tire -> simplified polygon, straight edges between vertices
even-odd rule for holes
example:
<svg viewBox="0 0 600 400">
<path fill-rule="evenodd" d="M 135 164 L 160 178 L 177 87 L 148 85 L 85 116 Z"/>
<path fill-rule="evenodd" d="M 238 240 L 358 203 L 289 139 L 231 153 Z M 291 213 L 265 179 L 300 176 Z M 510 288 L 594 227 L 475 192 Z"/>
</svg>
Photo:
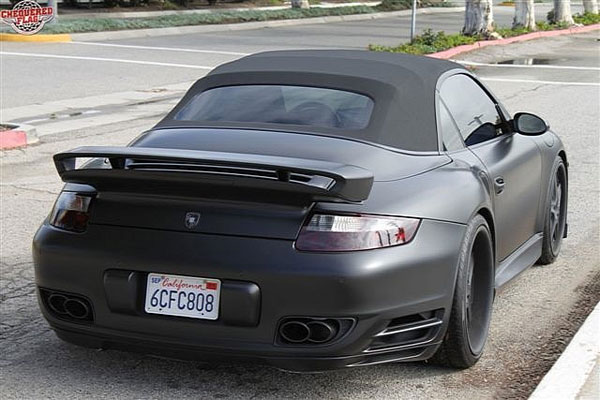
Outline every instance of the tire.
<svg viewBox="0 0 600 400">
<path fill-rule="evenodd" d="M 494 296 L 494 272 L 495 274 L 493 243 L 489 227 L 486 221 L 481 215 L 477 215 L 469 222 L 460 253 L 454 297 L 447 330 L 441 345 L 432 358 L 432 362 L 445 366 L 462 369 L 472 367 L 481 357 L 488 334 Z"/>
<path fill-rule="evenodd" d="M 537 263 L 543 265 L 552 264 L 559 255 L 566 226 L 568 184 L 567 173 L 564 163 L 561 157 L 557 157 L 553 165 L 551 177 L 548 187 L 548 191 L 545 209 L 545 216 L 542 247 L 542 253 Z"/>
</svg>

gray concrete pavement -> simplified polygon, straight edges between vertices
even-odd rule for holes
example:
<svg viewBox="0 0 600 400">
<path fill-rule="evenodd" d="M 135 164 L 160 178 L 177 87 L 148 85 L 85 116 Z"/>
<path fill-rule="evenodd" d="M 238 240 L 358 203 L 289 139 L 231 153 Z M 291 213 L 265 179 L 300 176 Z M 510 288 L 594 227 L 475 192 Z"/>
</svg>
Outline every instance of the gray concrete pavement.
<svg viewBox="0 0 600 400">
<path fill-rule="evenodd" d="M 561 356 L 542 380 L 536 389 L 529 398 L 529 400 L 560 400 L 564 399 L 583 400 L 600 398 L 600 340 L 599 336 L 600 330 L 600 303 L 598 303 L 574 336 Z"/>
<path fill-rule="evenodd" d="M 205 33 L 112 41 L 108 44 L 159 47 L 163 50 L 123 47 L 94 46 L 89 44 L 67 43 L 20 43 L 0 42 L 0 52 L 20 54 L 0 54 L 0 73 L 2 77 L 2 92 L 0 96 L 0 109 L 63 99 L 142 89 L 197 79 L 204 74 L 203 70 L 180 65 L 213 67 L 241 56 L 240 54 L 223 54 L 218 52 L 250 53 L 275 49 L 328 48 L 365 49 L 371 43 L 389 45 L 396 45 L 409 39 L 410 16 L 374 20 L 271 28 L 232 32 Z M 463 13 L 418 16 L 418 31 L 429 29 L 457 32 L 462 28 Z M 510 26 L 514 9 L 509 7 L 495 7 L 497 26 Z M 537 9 L 538 19 L 545 19 L 545 15 L 550 8 L 545 4 L 538 4 Z M 165 49 L 179 49 L 198 50 L 202 52 L 170 51 Z M 38 55 L 57 57 L 80 57 L 79 59 L 65 58 L 43 58 Z M 179 65 L 159 65 L 155 63 L 167 63 Z M 103 62 L 97 58 L 112 59 Z M 581 6 L 574 6 L 575 13 Z"/>
<path fill-rule="evenodd" d="M 393 364 L 314 375 L 290 374 L 255 365 L 226 364 L 216 365 L 199 362 L 181 362 L 113 351 L 100 352 L 80 348 L 60 342 L 48 328 L 39 313 L 34 294 L 30 242 L 37 226 L 49 211 L 61 185 L 52 165 L 51 154 L 80 145 L 122 145 L 156 122 L 157 118 L 138 120 L 63 133 L 25 150 L 2 153 L 0 174 L 1 253 L 0 258 L 0 391 L 5 399 L 74 398 L 266 398 L 451 399 L 524 398 L 542 376 L 547 349 L 557 338 L 591 284 L 599 279 L 600 173 L 598 154 L 600 107 L 597 70 L 518 68 L 486 66 L 475 69 L 512 111 L 530 111 L 544 116 L 565 142 L 570 162 L 569 237 L 564 243 L 561 256 L 553 265 L 531 268 L 498 296 L 495 306 L 490 339 L 483 359 L 474 368 L 464 371 L 447 370 L 424 364 Z M 532 57 L 552 59 L 564 66 L 599 68 L 597 33 L 491 48 L 462 57 L 485 64 L 507 59 Z M 99 92 L 115 91 L 114 76 L 109 74 L 98 81 Z M 75 77 L 83 77 L 87 71 L 77 70 L 77 63 L 62 66 Z M 159 77 L 166 80 L 178 71 L 166 68 Z M 251 42 L 236 38 L 245 52 L 250 50 Z M 154 82 L 150 76 L 145 84 L 139 81 L 132 87 L 146 88 Z M 553 81 L 585 83 L 581 86 L 544 83 Z M 42 82 L 38 89 L 42 92 L 50 87 Z M 73 87 L 74 93 L 92 94 Z M 373 31 L 377 31 L 380 21 L 374 21 Z M 131 58 L 142 58 L 135 53 L 128 51 Z M 311 40 L 318 42 L 321 36 L 315 35 Z M 514 82 L 510 80 L 522 79 L 530 82 Z M 272 47 L 284 45 L 273 42 Z"/>
</svg>

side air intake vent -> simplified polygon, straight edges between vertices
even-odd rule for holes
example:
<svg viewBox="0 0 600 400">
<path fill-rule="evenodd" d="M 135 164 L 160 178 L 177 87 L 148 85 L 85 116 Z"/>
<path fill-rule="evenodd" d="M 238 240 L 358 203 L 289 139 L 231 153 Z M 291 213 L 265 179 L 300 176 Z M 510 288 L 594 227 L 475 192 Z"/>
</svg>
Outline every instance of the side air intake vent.
<svg viewBox="0 0 600 400">
<path fill-rule="evenodd" d="M 440 330 L 443 322 L 443 310 L 438 310 L 401 317 L 391 321 L 385 329 L 374 336 L 371 345 L 363 352 L 368 353 L 373 353 L 405 349 L 427 345 L 436 337 Z"/>
</svg>

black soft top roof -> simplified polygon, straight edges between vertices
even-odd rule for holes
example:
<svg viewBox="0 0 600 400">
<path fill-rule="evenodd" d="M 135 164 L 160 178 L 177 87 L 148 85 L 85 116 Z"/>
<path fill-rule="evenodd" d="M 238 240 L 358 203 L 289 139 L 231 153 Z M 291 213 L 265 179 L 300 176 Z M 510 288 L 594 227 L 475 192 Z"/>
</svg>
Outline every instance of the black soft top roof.
<svg viewBox="0 0 600 400">
<path fill-rule="evenodd" d="M 440 76 L 451 69 L 465 69 L 457 63 L 419 56 L 378 52 L 345 50 L 299 50 L 295 51 L 276 51 L 254 54 L 220 66 L 195 83 L 182 100 L 156 127 L 181 126 L 251 128 L 310 133 L 354 138 L 412 151 L 438 151 L 437 128 L 435 114 L 435 87 Z M 346 90 L 370 96 L 376 104 L 368 126 L 364 129 L 351 131 L 311 126 L 301 126 L 278 124 L 196 121 L 181 121 L 173 119 L 176 113 L 198 93 L 214 87 L 250 84 L 274 84 L 312 86 Z"/>
</svg>

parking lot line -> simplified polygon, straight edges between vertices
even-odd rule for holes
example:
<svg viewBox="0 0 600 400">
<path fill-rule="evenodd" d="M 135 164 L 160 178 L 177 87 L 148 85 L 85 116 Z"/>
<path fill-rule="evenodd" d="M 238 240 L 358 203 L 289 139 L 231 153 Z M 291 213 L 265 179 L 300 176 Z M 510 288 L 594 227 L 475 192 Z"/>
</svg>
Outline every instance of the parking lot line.
<svg viewBox="0 0 600 400">
<path fill-rule="evenodd" d="M 463 65 L 472 66 L 492 67 L 499 68 L 525 68 L 548 69 L 580 70 L 593 71 L 600 71 L 600 67 L 571 66 L 553 65 L 545 65 L 509 64 L 494 64 L 474 62 L 470 61 L 458 60 L 451 60 Z"/>
<path fill-rule="evenodd" d="M 79 45 L 102 46 L 106 47 L 129 48 L 134 49 L 163 51 L 186 52 L 197 53 L 214 54 L 218 54 L 238 56 L 245 56 L 251 53 L 232 52 L 228 51 L 210 50 L 197 49 L 183 48 L 159 47 L 150 46 L 130 45 L 107 43 L 89 42 L 85 42 L 73 41 L 67 43 L 72 44 Z"/>
<path fill-rule="evenodd" d="M 536 80 L 518 79 L 496 78 L 480 77 L 480 79 L 484 81 L 497 82 L 524 83 L 541 84 L 551 85 L 570 86 L 600 86 L 600 83 L 590 82 L 568 82 L 552 81 Z"/>
<path fill-rule="evenodd" d="M 121 59 L 94 57 L 74 56 L 60 55 L 33 53 L 6 52 L 0 52 L 0 56 L 8 55 L 9 56 L 32 57 L 44 58 L 67 59 L 92 61 L 109 62 L 135 64 L 181 68 L 211 70 L 215 67 L 185 64 L 168 63 L 158 62 L 144 61 Z"/>
</svg>

